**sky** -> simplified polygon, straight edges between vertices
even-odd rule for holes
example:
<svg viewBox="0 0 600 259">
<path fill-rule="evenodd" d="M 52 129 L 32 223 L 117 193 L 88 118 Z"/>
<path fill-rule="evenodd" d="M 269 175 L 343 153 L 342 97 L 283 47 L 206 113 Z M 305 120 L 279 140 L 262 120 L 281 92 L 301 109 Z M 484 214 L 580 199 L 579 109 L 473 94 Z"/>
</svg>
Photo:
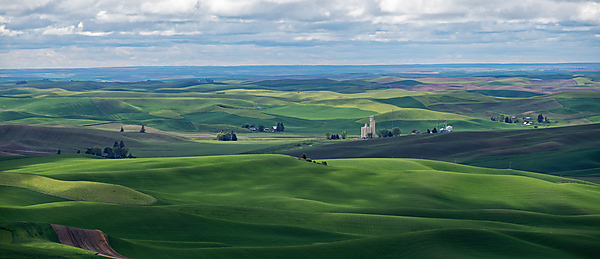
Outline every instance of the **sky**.
<svg viewBox="0 0 600 259">
<path fill-rule="evenodd" d="M 584 62 L 600 62 L 600 0 L 508 0 L 496 1 L 474 0 L 127 0 L 0 0 L 0 69 L 37 68 L 119 67 L 124 66 L 224 66 L 247 65 L 357 65 L 382 64 L 507 63 Z"/>
</svg>

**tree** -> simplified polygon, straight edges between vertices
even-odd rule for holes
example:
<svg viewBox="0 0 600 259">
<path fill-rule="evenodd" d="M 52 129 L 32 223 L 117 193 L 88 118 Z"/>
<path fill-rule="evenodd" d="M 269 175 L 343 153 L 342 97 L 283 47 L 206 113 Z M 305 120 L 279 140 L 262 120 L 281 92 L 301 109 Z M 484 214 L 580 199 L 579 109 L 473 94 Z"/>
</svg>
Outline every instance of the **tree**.
<svg viewBox="0 0 600 259">
<path fill-rule="evenodd" d="M 60 155 L 61 154 L 61 150 L 59 149 L 58 148 L 57 154 Z"/>
<path fill-rule="evenodd" d="M 136 158 L 130 153 L 127 158 Z"/>
<path fill-rule="evenodd" d="M 283 132 L 284 130 L 284 126 L 283 122 L 280 122 L 280 127 L 279 125 L 277 129 L 279 129 L 277 130 Z"/>
<path fill-rule="evenodd" d="M 346 139 L 347 135 L 347 131 L 343 131 L 341 134 L 341 138 L 344 139 Z"/>
<path fill-rule="evenodd" d="M 330 132 L 328 132 L 324 135 L 327 137 L 325 138 L 329 140 L 332 139 L 331 135 L 332 137 L 332 133 Z"/>
<path fill-rule="evenodd" d="M 141 133 L 145 133 L 145 131 L 146 133 L 145 128 L 143 124 L 140 131 Z"/>
<path fill-rule="evenodd" d="M 119 144 L 119 147 L 124 148 L 125 146 L 124 142 L 123 141 L 122 139 Z"/>
<path fill-rule="evenodd" d="M 399 136 L 401 133 L 400 129 L 398 127 L 394 127 L 391 131 L 391 132 L 393 135 L 394 136 Z"/>
<path fill-rule="evenodd" d="M 80 154 L 80 150 L 77 150 L 77 154 Z"/>
<path fill-rule="evenodd" d="M 545 116 L 544 120 L 546 123 L 550 123 L 549 119 L 546 117 Z"/>
<path fill-rule="evenodd" d="M 126 158 L 127 154 L 129 151 L 130 150 L 126 147 L 123 147 L 122 149 L 121 147 L 120 154 L 115 154 L 116 157 L 117 155 L 122 158 Z"/>
<path fill-rule="evenodd" d="M 124 132 L 124 129 L 121 125 L 120 132 Z"/>
<path fill-rule="evenodd" d="M 381 129 L 377 131 L 377 136 L 381 138 L 388 137 L 389 130 L 388 132 L 388 130 L 384 128 L 385 129 Z"/>
<path fill-rule="evenodd" d="M 246 123 L 242 125 L 242 128 L 248 128 L 251 126 L 247 123 Z"/>
<path fill-rule="evenodd" d="M 225 141 L 229 140 L 227 134 L 222 131 L 218 133 L 217 136 L 217 140 L 221 141 Z"/>
<path fill-rule="evenodd" d="M 390 131 L 388 131 L 388 133 L 387 137 L 393 137 L 394 136 L 392 132 Z"/>
<path fill-rule="evenodd" d="M 544 121 L 544 117 L 543 114 L 539 114 L 537 119 L 538 123 L 542 123 Z"/>
<path fill-rule="evenodd" d="M 307 159 L 307 157 L 305 153 L 304 152 L 301 156 L 302 159 L 305 160 Z"/>
<path fill-rule="evenodd" d="M 437 131 L 438 133 L 437 128 L 433 128 L 432 133 L 437 133 Z"/>
<path fill-rule="evenodd" d="M 114 158 L 114 153 L 113 149 L 109 147 L 105 147 L 103 151 L 103 155 L 105 153 L 107 154 L 109 158 Z"/>
<path fill-rule="evenodd" d="M 120 158 L 120 155 L 122 151 L 122 148 L 120 147 L 116 147 L 112 149 L 114 159 L 115 158 Z"/>
<path fill-rule="evenodd" d="M 237 141 L 237 137 L 235 133 L 232 131 L 231 134 L 231 141 Z"/>
<path fill-rule="evenodd" d="M 94 146 L 91 151 L 93 151 L 90 153 L 98 156 L 101 156 L 102 154 L 102 149 L 100 147 L 96 146 Z"/>
<path fill-rule="evenodd" d="M 113 148 L 120 147 L 120 146 L 119 142 L 115 141 L 113 145 Z"/>
<path fill-rule="evenodd" d="M 261 125 L 258 126 L 258 130 L 259 132 L 263 132 L 265 128 L 265 126 L 261 124 Z"/>
<path fill-rule="evenodd" d="M 427 128 L 427 133 L 430 134 L 432 132 L 428 129 Z"/>
<path fill-rule="evenodd" d="M 493 116 L 491 116 L 491 121 L 496 121 L 496 118 Z"/>
</svg>

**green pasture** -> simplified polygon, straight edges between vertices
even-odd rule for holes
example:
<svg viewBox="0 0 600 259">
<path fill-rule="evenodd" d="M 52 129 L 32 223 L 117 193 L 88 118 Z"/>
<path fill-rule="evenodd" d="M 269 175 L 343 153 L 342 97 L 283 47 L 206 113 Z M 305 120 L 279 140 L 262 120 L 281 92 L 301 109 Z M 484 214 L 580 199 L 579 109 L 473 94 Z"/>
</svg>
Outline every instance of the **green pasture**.
<svg viewBox="0 0 600 259">
<path fill-rule="evenodd" d="M 600 108 L 595 103 L 597 92 L 562 93 L 542 96 L 522 91 L 492 90 L 419 92 L 400 89 L 368 88 L 378 83 L 353 81 L 343 82 L 327 80 L 281 80 L 272 82 L 260 81 L 261 87 L 239 88 L 253 85 L 237 82 L 209 85 L 191 81 L 171 82 L 138 82 L 129 84 L 89 82 L 39 82 L 26 87 L 33 94 L 0 97 L 0 121 L 5 122 L 31 124 L 59 124 L 79 126 L 113 122 L 134 125 L 144 125 L 162 130 L 188 132 L 201 131 L 215 134 L 221 130 L 231 131 L 245 123 L 269 126 L 283 121 L 290 134 L 311 135 L 353 130 L 371 115 L 379 116 L 375 119 L 383 123 L 387 121 L 404 121 L 408 124 L 418 120 L 435 121 L 443 119 L 456 120 L 485 120 L 493 116 L 530 116 L 542 113 L 550 115 L 550 119 L 559 122 L 558 126 L 590 123 L 586 118 L 600 113 Z M 346 87 L 363 87 L 361 91 L 337 91 Z M 286 89 L 293 85 L 302 86 L 295 91 Z M 325 85 L 308 87 L 308 83 Z M 135 91 L 139 87 L 145 88 L 144 92 Z"/>
<path fill-rule="evenodd" d="M 584 77 L 577 77 L 572 79 L 575 80 L 579 86 L 585 86 L 587 84 L 598 84 L 598 82 L 594 81 L 593 82 L 590 78 Z"/>
<path fill-rule="evenodd" d="M 100 202 L 70 201 L 15 187 L 1 187 L 0 207 L 0 240 L 8 240 L 6 231 L 23 234 L 16 238 L 23 241 L 0 244 L 0 252 L 32 257 L 39 256 L 44 250 L 49 255 L 59 254 L 65 257 L 85 258 L 85 252 L 59 245 L 53 232 L 48 230 L 49 223 L 103 230 L 114 250 L 130 258 L 188 258 L 253 257 L 260 258 L 293 257 L 337 258 L 392 257 L 499 258 L 508 256 L 520 258 L 543 256 L 569 258 L 593 257 L 599 252 L 600 186 L 583 181 L 516 170 L 490 169 L 418 159 L 327 159 L 327 166 L 280 155 L 220 156 L 134 159 L 122 160 L 93 159 L 83 156 L 50 156 L 7 158 L 0 165 L 3 174 L 25 174 L 31 177 L 42 177 L 64 183 L 91 182 L 122 186 L 155 197 L 158 201 L 151 206 L 119 205 Z M 9 200 L 15 195 L 24 195 L 24 199 L 16 201 Z"/>
<path fill-rule="evenodd" d="M 544 95 L 538 93 L 522 91 L 506 90 L 469 90 L 466 92 L 478 93 L 483 95 L 495 97 L 512 98 L 527 98 Z"/>
<path fill-rule="evenodd" d="M 356 108 L 341 108 L 326 106 L 298 105 L 289 105 L 285 106 L 277 107 L 264 110 L 263 113 L 278 115 L 309 120 L 321 120 L 344 119 L 355 119 L 363 117 L 367 117 L 373 114 L 373 112 L 361 110 Z"/>
<path fill-rule="evenodd" d="M 378 102 L 368 99 L 335 99 L 332 100 L 308 101 L 300 103 L 306 105 L 318 105 L 335 107 L 348 108 L 353 108 L 376 113 L 384 113 L 393 111 L 399 107 L 384 103 Z"/>
<path fill-rule="evenodd" d="M 390 104 L 401 108 L 413 108 L 426 109 L 428 108 L 414 98 L 410 96 L 405 96 L 403 97 L 397 97 L 385 99 L 377 99 L 378 103 L 379 102 Z"/>
<path fill-rule="evenodd" d="M 84 258 L 88 259 L 93 258 L 98 258 L 94 252 L 72 247 L 67 245 L 60 244 L 58 238 L 51 225 L 47 223 L 21 222 L 0 222 L 0 235 L 11 235 L 11 242 L 0 242 L 0 249 L 3 258 Z"/>
<path fill-rule="evenodd" d="M 393 111 L 373 116 L 376 122 L 397 121 L 416 121 L 425 120 L 429 121 L 440 120 L 469 120 L 473 118 L 467 116 L 449 113 L 440 112 L 423 109 L 413 108 L 399 108 Z M 357 121 L 359 123 L 367 123 L 369 119 L 367 118 L 363 118 Z"/>
<path fill-rule="evenodd" d="M 47 194 L 72 200 L 77 200 L 95 202 L 100 202 L 122 204 L 128 204 L 143 205 L 150 204 L 156 201 L 153 197 L 144 194 L 122 186 L 109 184 L 83 181 L 62 181 L 40 176 L 26 174 L 4 173 L 0 172 L 0 185 L 4 186 L 17 187 L 28 189 Z"/>
<path fill-rule="evenodd" d="M 478 119 L 471 120 L 447 120 L 448 125 L 452 126 L 454 132 L 485 131 L 517 129 L 527 129 L 534 128 L 531 126 L 525 126 L 521 124 L 496 122 L 488 120 Z M 376 129 L 382 129 L 384 128 L 390 130 L 395 127 L 397 127 L 401 130 L 402 134 L 410 134 L 413 130 L 417 130 L 422 133 L 426 133 L 427 129 L 432 130 L 437 127 L 443 127 L 445 122 L 445 118 L 437 120 L 392 120 L 376 123 Z M 360 133 L 357 129 L 356 134 Z"/>
<path fill-rule="evenodd" d="M 597 147 L 600 143 L 598 124 L 542 129 L 535 129 L 529 126 L 527 130 L 507 130 L 497 131 L 470 129 L 466 132 L 458 132 L 443 134 L 424 134 L 348 142 L 329 141 L 329 145 L 316 145 L 300 149 L 293 147 L 278 152 L 295 156 L 299 156 L 304 153 L 311 157 L 318 159 L 347 158 L 424 158 L 494 168 L 508 168 L 573 177 L 595 177 L 600 176 L 597 172 L 600 168 L 600 154 Z M 409 134 L 411 126 L 424 132 L 425 127 L 431 129 L 434 125 L 420 125 L 424 128 L 418 128 L 419 124 L 407 125 L 397 122 L 394 127 L 399 127 L 404 134 Z M 469 126 L 459 123 L 465 121 L 449 122 L 455 129 Z M 506 123 L 490 122 L 490 124 L 504 125 Z M 390 128 L 390 124 L 377 126 Z"/>
</svg>

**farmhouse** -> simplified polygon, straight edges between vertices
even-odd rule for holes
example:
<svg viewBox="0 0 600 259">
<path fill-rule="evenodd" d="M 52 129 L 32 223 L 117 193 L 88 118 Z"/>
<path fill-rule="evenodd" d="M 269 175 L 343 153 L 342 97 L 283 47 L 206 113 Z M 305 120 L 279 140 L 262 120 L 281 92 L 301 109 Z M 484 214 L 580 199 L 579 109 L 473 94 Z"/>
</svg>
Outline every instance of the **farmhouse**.
<svg viewBox="0 0 600 259">
<path fill-rule="evenodd" d="M 453 132 L 453 127 L 448 125 L 447 122 L 447 120 L 445 120 L 445 126 L 441 128 L 440 128 L 438 132 L 441 133 L 449 133 Z"/>
<path fill-rule="evenodd" d="M 368 126 L 366 122 L 364 127 L 361 127 L 361 138 L 365 139 L 366 138 L 371 138 L 375 137 L 375 123 L 374 116 L 370 116 Z"/>
</svg>

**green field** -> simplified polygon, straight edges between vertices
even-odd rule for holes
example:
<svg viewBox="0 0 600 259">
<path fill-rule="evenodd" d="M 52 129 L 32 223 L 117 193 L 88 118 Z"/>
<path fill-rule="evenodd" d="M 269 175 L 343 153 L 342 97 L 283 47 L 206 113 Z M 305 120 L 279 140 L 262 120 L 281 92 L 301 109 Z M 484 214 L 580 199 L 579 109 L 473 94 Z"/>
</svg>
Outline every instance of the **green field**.
<svg viewBox="0 0 600 259">
<path fill-rule="evenodd" d="M 509 168 L 558 175 L 573 177 L 594 177 L 594 181 L 600 182 L 600 149 L 600 126 L 596 124 L 578 126 L 550 128 L 546 129 L 517 130 L 485 132 L 460 132 L 448 134 L 424 134 L 413 136 L 405 136 L 348 142 L 336 142 L 326 145 L 305 146 L 301 149 L 294 147 L 279 152 L 295 156 L 299 156 L 304 153 L 317 159 L 346 158 L 363 158 L 367 157 L 378 158 L 424 158 L 494 168 Z"/>
<path fill-rule="evenodd" d="M 505 116 L 530 117 L 541 113 L 552 119 L 553 127 L 591 123 L 585 118 L 600 114 L 600 108 L 597 104 L 598 91 L 561 93 L 545 95 L 539 93 L 513 90 L 483 90 L 451 91 L 443 90 L 431 92 L 389 89 L 383 84 L 362 80 L 340 81 L 314 79 L 316 80 L 277 80 L 253 82 L 247 81 L 227 81 L 217 84 L 195 84 L 191 81 L 171 82 L 139 82 L 126 84 L 106 82 L 65 82 L 41 81 L 28 84 L 26 88 L 3 83 L 5 91 L 0 98 L 0 122 L 28 124 L 56 124 L 78 126 L 86 126 L 107 123 L 118 123 L 126 125 L 142 125 L 165 131 L 216 133 L 222 130 L 245 132 L 240 126 L 246 123 L 269 127 L 281 122 L 288 126 L 286 134 L 305 136 L 323 135 L 327 132 L 348 131 L 351 135 L 359 133 L 360 124 L 373 114 L 379 122 L 394 121 L 430 121 L 427 125 L 436 124 L 442 120 L 469 121 L 469 127 L 455 127 L 455 131 L 464 131 L 515 128 L 499 124 L 490 124 L 483 122 L 493 116 Z M 435 86 L 436 83 L 416 83 L 411 86 Z M 513 81 L 502 79 L 504 85 Z M 427 128 L 415 128 L 423 131 Z"/>
<path fill-rule="evenodd" d="M 6 230 L 12 232 L 14 240 L 0 245 L 3 254 L 12 254 L 14 258 L 56 255 L 75 258 L 88 258 L 85 252 L 59 245 L 48 224 L 59 224 L 82 228 L 103 230 L 114 250 L 130 258 L 189 258 L 252 257 L 259 258 L 292 257 L 296 258 L 435 257 L 455 258 L 506 257 L 553 257 L 570 258 L 593 257 L 599 252 L 600 230 L 597 223 L 600 218 L 600 186 L 581 181 L 521 171 L 489 169 L 425 160 L 403 159 L 341 159 L 327 160 L 328 166 L 312 163 L 281 155 L 247 155 L 119 160 L 92 159 L 84 156 L 47 156 L 15 158 L 1 163 L 0 168 L 5 174 L 22 174 L 53 179 L 57 187 L 83 181 L 122 186 L 156 198 L 154 205 L 115 205 L 119 200 L 100 202 L 66 200 L 35 192 L 41 190 L 30 186 L 30 190 L 11 187 L 0 187 L 0 234 L 3 240 L 9 240 Z M 22 197 L 19 201 L 11 200 L 14 196 Z"/>
<path fill-rule="evenodd" d="M 99 258 L 91 252 L 61 244 L 50 223 L 103 231 L 113 249 L 128 258 L 596 258 L 600 252 L 600 118 L 600 91 L 596 91 L 597 75 L 542 75 L 429 78 L 383 75 L 368 77 L 348 75 L 351 80 L 317 79 L 254 79 L 231 78 L 208 83 L 198 80 L 122 82 L 30 81 L 26 85 L 7 82 L 0 84 L 0 154 L 26 153 L 33 150 L 61 155 L 0 156 L 0 258 Z M 122 140 L 136 159 L 107 159 L 83 154 L 88 147 L 110 147 Z M 365 140 L 357 139 L 369 116 L 374 116 L 378 129 L 399 127 L 402 136 Z M 257 132 L 241 127 L 245 124 L 269 127 L 284 123 L 285 132 Z M 448 134 L 410 134 L 412 130 L 424 133 L 447 122 L 455 132 Z M 239 141 L 217 141 L 217 132 L 235 132 Z M 345 130 L 349 137 L 342 140 L 326 140 L 325 132 L 340 134 Z M 537 122 L 539 113 L 548 121 Z M 297 159 L 304 153 L 310 161 Z M 507 124 L 506 116 L 517 122 Z"/>
</svg>

